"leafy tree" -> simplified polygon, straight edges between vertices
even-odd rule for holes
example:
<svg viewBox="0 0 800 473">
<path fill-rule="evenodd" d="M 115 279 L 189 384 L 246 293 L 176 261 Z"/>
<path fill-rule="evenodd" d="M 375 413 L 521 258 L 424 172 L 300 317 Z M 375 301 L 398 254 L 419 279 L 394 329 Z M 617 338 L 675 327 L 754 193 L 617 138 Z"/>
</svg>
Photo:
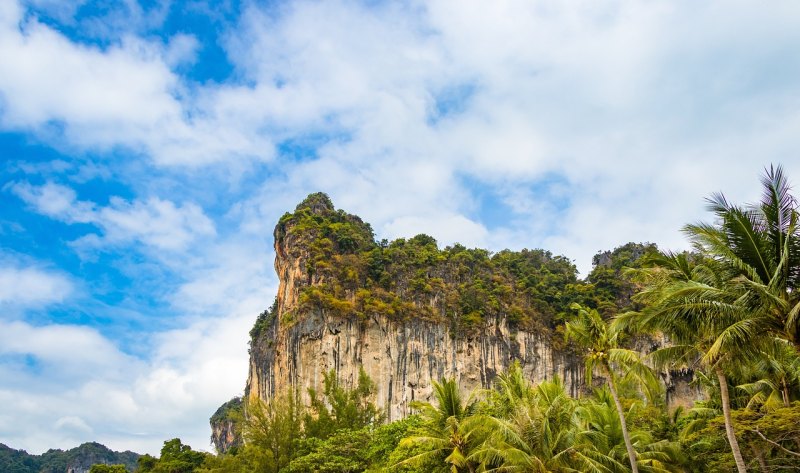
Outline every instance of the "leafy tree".
<svg viewBox="0 0 800 473">
<path fill-rule="evenodd" d="M 414 471 L 411 467 L 396 469 L 392 470 L 392 466 L 408 456 L 401 450 L 394 453 L 402 439 L 411 434 L 414 430 L 419 428 L 422 422 L 420 416 L 416 415 L 412 415 L 401 419 L 375 428 L 371 433 L 371 438 L 369 444 L 366 449 L 370 465 L 369 471 Z M 429 472 L 436 468 L 427 468 L 420 470 Z"/>
<path fill-rule="evenodd" d="M 161 456 L 157 459 L 149 455 L 145 455 L 139 458 L 137 472 L 144 473 L 192 473 L 198 470 L 210 455 L 205 453 L 192 450 L 190 446 L 182 444 L 181 439 L 175 438 L 164 442 L 161 452 Z"/>
<path fill-rule="evenodd" d="M 323 374 L 324 389 L 321 396 L 315 389 L 309 389 L 311 404 L 309 411 L 304 418 L 306 436 L 324 439 L 341 429 L 358 429 L 365 427 L 377 425 L 383 418 L 383 414 L 371 400 L 376 392 L 375 384 L 361 366 L 357 383 L 353 389 L 348 389 L 342 385 L 334 370 Z"/>
<path fill-rule="evenodd" d="M 751 460 L 746 466 L 765 471 L 797 471 L 800 467 L 800 447 L 797 440 L 800 433 L 800 403 L 794 403 L 788 407 L 781 407 L 767 411 L 759 411 L 748 409 L 735 410 L 732 417 L 736 430 L 740 432 L 742 447 L 751 452 Z M 702 472 L 730 471 L 736 467 L 735 462 L 722 432 L 725 420 L 720 416 L 715 417 L 703 418 L 688 425 L 681 437 L 681 445 L 693 460 L 693 471 Z"/>
<path fill-rule="evenodd" d="M 152 456 L 152 455 L 147 454 L 140 456 L 137 462 L 137 467 L 136 472 L 139 473 L 154 472 L 158 464 L 158 458 Z"/>
<path fill-rule="evenodd" d="M 637 290 L 636 284 L 625 275 L 625 270 L 633 268 L 639 268 L 648 257 L 658 251 L 656 245 L 651 243 L 636 243 L 630 242 L 611 251 L 597 253 L 592 260 L 593 267 L 587 278 L 588 282 L 592 284 L 594 290 L 583 304 L 591 308 L 595 308 L 605 317 L 636 308 L 632 298 Z"/>
<path fill-rule="evenodd" d="M 276 473 L 286 466 L 296 455 L 296 443 L 302 436 L 302 420 L 304 411 L 297 394 L 290 392 L 266 402 L 259 399 L 252 399 L 247 403 L 245 420 L 243 424 L 243 435 L 245 443 L 245 449 L 239 453 L 243 462 L 259 466 L 261 471 L 274 472 Z"/>
<path fill-rule="evenodd" d="M 371 435 L 368 428 L 364 428 L 357 430 L 343 429 L 336 432 L 325 440 L 318 443 L 312 451 L 291 461 L 286 469 L 287 473 L 303 473 L 307 472 L 330 473 L 352 473 L 364 471 L 370 464 L 369 452 L 366 447 L 370 442 Z"/>
</svg>

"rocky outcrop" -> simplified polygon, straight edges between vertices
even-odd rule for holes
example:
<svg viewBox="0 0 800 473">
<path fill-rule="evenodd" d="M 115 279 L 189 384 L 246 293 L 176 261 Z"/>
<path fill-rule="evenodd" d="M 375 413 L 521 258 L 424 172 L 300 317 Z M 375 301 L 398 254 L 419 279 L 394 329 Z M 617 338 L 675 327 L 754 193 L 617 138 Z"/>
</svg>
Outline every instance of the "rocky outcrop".
<svg viewBox="0 0 800 473">
<path fill-rule="evenodd" d="M 210 424 L 212 432 L 211 437 L 211 441 L 218 453 L 226 453 L 241 444 L 241 436 L 238 429 L 239 421 L 242 417 L 242 397 L 235 397 L 223 405 L 210 417 Z"/>
<path fill-rule="evenodd" d="M 88 473 L 93 465 L 99 464 L 108 465 L 114 465 L 121 464 L 125 466 L 128 471 L 134 471 L 139 455 L 130 451 L 122 452 L 114 452 L 103 445 L 95 442 L 81 444 L 80 446 L 66 452 L 68 459 L 66 467 L 66 473 Z"/>
<path fill-rule="evenodd" d="M 385 410 L 389 421 L 409 414 L 411 401 L 430 400 L 432 395 L 431 381 L 454 376 L 465 391 L 490 387 L 494 377 L 518 359 L 525 373 L 534 381 L 560 376 L 574 395 L 582 387 L 582 362 L 577 356 L 553 348 L 549 334 L 513 329 L 503 314 L 484 318 L 479 327 L 466 331 L 458 330 L 447 320 L 434 321 L 417 318 L 397 320 L 377 314 L 341 316 L 323 308 L 309 308 L 301 303 L 301 294 L 304 288 L 325 283 L 325 274 L 309 270 L 313 256 L 301 234 L 292 231 L 292 220 L 284 218 L 275 233 L 275 267 L 279 280 L 276 304 L 263 322 L 264 328 L 251 342 L 249 373 L 246 390 L 246 397 L 266 399 L 290 389 L 298 389 L 302 396 L 307 396 L 308 388 L 321 389 L 324 373 L 333 369 L 344 383 L 355 383 L 361 366 L 377 385 L 377 404 Z M 305 207 L 313 213 L 333 212 L 332 206 L 324 200 Z M 435 295 L 420 304 L 435 306 Z"/>
</svg>

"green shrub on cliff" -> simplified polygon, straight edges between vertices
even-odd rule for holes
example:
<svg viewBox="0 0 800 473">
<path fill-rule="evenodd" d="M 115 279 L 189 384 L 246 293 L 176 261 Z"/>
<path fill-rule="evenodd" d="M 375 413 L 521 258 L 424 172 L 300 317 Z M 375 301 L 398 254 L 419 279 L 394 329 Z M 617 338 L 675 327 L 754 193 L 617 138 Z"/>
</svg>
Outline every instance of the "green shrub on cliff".
<svg viewBox="0 0 800 473">
<path fill-rule="evenodd" d="M 89 473 L 128 473 L 126 466 L 121 464 L 110 465 L 106 464 L 95 464 L 89 469 Z"/>
</svg>

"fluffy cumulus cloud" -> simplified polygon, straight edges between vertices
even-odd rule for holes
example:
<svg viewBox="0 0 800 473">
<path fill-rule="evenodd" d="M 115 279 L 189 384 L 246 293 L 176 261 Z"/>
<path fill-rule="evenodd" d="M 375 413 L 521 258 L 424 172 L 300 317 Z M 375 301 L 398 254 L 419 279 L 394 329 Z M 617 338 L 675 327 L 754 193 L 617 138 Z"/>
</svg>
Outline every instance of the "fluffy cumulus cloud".
<svg viewBox="0 0 800 473">
<path fill-rule="evenodd" d="M 470 197 L 475 182 L 488 187 L 514 211 L 511 225 L 495 224 L 486 240 L 486 228 L 469 231 L 468 241 L 491 246 L 549 246 L 576 259 L 585 273 L 592 253 L 633 238 L 680 245 L 678 229 L 685 220 L 702 216 L 702 197 L 719 188 L 741 198 L 755 198 L 741 190 L 754 187 L 755 176 L 771 159 L 791 163 L 797 139 L 784 132 L 799 120 L 792 76 L 800 66 L 785 49 L 797 38 L 798 11 L 786 2 L 769 11 L 739 5 L 732 13 L 728 5 L 710 4 L 696 12 L 687 4 L 660 5 L 637 2 L 503 2 L 488 8 L 485 4 L 441 1 L 408 7 L 343 3 L 295 3 L 278 11 L 255 9 L 246 21 L 234 58 L 256 85 L 224 90 L 218 100 L 232 113 L 259 109 L 253 120 L 281 118 L 301 131 L 328 130 L 335 138 L 316 149 L 317 160 L 294 166 L 290 176 L 294 188 L 323 188 L 373 222 L 389 238 L 423 213 L 438 221 L 477 220 Z M 527 191 L 556 175 L 570 187 L 567 194 Z M 448 243 L 463 232 L 444 231 L 433 224 L 428 231 Z M 515 199 L 527 193 L 532 203 L 521 207 Z"/>
<path fill-rule="evenodd" d="M 277 219 L 310 192 L 326 191 L 339 206 L 371 222 L 379 238 L 408 237 L 424 231 L 445 244 L 459 242 L 491 249 L 541 247 L 572 258 L 585 275 L 595 252 L 633 241 L 651 241 L 673 249 L 686 245 L 678 229 L 687 222 L 706 218 L 702 197 L 721 189 L 735 202 L 757 200 L 757 173 L 771 162 L 784 164 L 790 177 L 799 180 L 800 74 L 800 11 L 792 1 L 773 2 L 769 8 L 745 2 L 542 1 L 319 2 L 245 3 L 212 39 L 190 27 L 168 32 L 166 19 L 179 7 L 167 2 L 121 2 L 115 13 L 90 14 L 92 2 L 11 1 L 0 2 L 0 61 L 10 65 L 0 75 L 0 132 L 55 151 L 60 157 L 26 156 L 24 149 L 9 157 L 0 198 L 17 209 L 0 219 L 14 259 L 0 262 L 0 307 L 13 307 L 14 317 L 0 317 L 0 437 L 16 446 L 39 450 L 96 438 L 115 447 L 155 452 L 162 440 L 180 435 L 198 448 L 208 448 L 205 421 L 216 405 L 241 390 L 246 373 L 246 333 L 257 313 L 269 306 L 276 282 L 271 267 L 271 232 Z M 138 349 L 120 341 L 112 322 L 43 321 L 40 313 L 103 296 L 116 282 L 85 270 L 108 259 L 137 262 L 127 278 L 146 280 L 162 273 L 157 293 L 137 293 L 123 299 L 127 311 L 162 312 L 171 322 L 140 330 Z M 197 79 L 192 72 L 213 46 L 221 49 L 229 70 L 218 80 Z M 45 238 L 54 221 L 69 231 L 57 240 Z"/>
<path fill-rule="evenodd" d="M 250 128 L 224 121 L 195 107 L 192 93 L 169 67 L 192 53 L 194 40 L 184 35 L 178 35 L 167 45 L 130 35 L 119 38 L 106 48 L 75 43 L 56 30 L 38 20 L 36 15 L 25 15 L 24 7 L 11 0 L 0 7 L 0 62 L 15 65 L 7 69 L 0 79 L 1 124 L 8 129 L 34 132 L 55 145 L 64 147 L 63 140 L 69 144 L 68 149 L 108 151 L 120 146 L 148 156 L 160 163 L 194 165 L 234 158 L 253 159 L 268 159 L 272 148 L 267 137 L 258 135 Z"/>
</svg>

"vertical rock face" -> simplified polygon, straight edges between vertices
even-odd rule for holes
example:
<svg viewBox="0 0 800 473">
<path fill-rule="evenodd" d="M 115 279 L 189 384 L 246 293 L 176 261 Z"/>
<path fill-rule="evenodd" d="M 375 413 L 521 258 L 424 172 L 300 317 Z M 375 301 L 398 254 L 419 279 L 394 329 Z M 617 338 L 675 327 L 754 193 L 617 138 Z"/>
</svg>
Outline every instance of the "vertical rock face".
<svg viewBox="0 0 800 473">
<path fill-rule="evenodd" d="M 252 348 L 246 394 L 252 398 L 268 399 L 285 390 L 298 388 L 304 396 L 309 388 L 322 389 L 323 372 L 333 369 L 341 380 L 352 385 L 357 381 L 360 366 L 377 384 L 377 404 L 386 411 L 389 421 L 409 415 L 409 402 L 416 400 L 431 401 L 432 391 L 431 381 L 453 376 L 466 392 L 478 388 L 488 388 L 497 374 L 503 371 L 515 360 L 519 360 L 526 375 L 531 379 L 537 381 L 559 376 L 564 379 L 572 394 L 576 395 L 582 384 L 582 364 L 576 358 L 554 350 L 542 336 L 524 332 L 511 333 L 504 319 L 490 320 L 480 334 L 467 337 L 454 337 L 446 325 L 423 321 L 396 322 L 377 316 L 364 320 L 328 316 L 322 310 L 301 315 L 301 319 L 286 329 L 276 320 L 264 338 Z"/>
<path fill-rule="evenodd" d="M 252 398 L 269 399 L 278 393 L 298 389 L 302 396 L 307 396 L 308 388 L 322 389 L 323 372 L 334 370 L 344 383 L 355 383 L 361 366 L 377 385 L 377 404 L 384 409 L 390 421 L 409 414 L 411 401 L 432 398 L 432 381 L 453 376 L 465 391 L 490 387 L 494 377 L 518 359 L 526 375 L 534 381 L 560 376 L 574 395 L 582 385 L 582 363 L 578 357 L 552 348 L 549 335 L 510 328 L 508 318 L 502 313 L 485 317 L 479 326 L 468 331 L 457 330 L 448 320 L 429 320 L 413 317 L 400 320 L 374 313 L 349 314 L 301 303 L 304 289 L 326 283 L 326 274 L 314 270 L 314 253 L 289 222 L 275 229 L 275 268 L 280 280 L 275 307 L 258 322 L 263 325 L 251 341 L 249 373 L 245 396 Z M 334 211 L 330 201 L 321 199 L 305 208 L 316 214 Z M 431 307 L 437 304 L 436 295 L 417 303 Z"/>
<path fill-rule="evenodd" d="M 245 398 L 267 400 L 287 391 L 297 391 L 308 405 L 308 389 L 323 390 L 323 374 L 333 370 L 344 385 L 355 386 L 362 367 L 377 386 L 376 402 L 391 422 L 409 414 L 412 400 L 431 401 L 433 393 L 432 381 L 454 377 L 466 395 L 476 388 L 490 388 L 495 377 L 519 360 L 524 373 L 533 383 L 559 376 L 574 397 L 585 389 L 582 358 L 554 332 L 554 317 L 568 313 L 570 302 L 579 301 L 593 286 L 577 279 L 577 271 L 571 261 L 542 250 L 505 251 L 492 255 L 483 250 L 469 250 L 459 245 L 439 250 L 434 239 L 422 234 L 407 240 L 375 242 L 371 227 L 357 217 L 335 209 L 326 194 L 312 194 L 291 213 L 284 214 L 275 229 L 275 269 L 280 279 L 274 307 L 260 315 L 251 333 L 250 359 Z M 212 440 L 221 453 L 239 440 L 229 413 L 242 408 L 232 400 L 212 416 Z M 692 373 L 664 373 L 670 404 L 687 404 L 700 395 L 687 385 Z M 629 244 L 615 250 L 635 259 L 653 245 Z M 666 342 L 646 337 L 634 348 L 645 354 Z M 598 256 L 595 265 L 613 263 L 616 252 Z M 603 273 L 605 283 L 616 283 L 613 270 Z M 633 289 L 623 285 L 621 295 L 629 298 Z"/>
</svg>

